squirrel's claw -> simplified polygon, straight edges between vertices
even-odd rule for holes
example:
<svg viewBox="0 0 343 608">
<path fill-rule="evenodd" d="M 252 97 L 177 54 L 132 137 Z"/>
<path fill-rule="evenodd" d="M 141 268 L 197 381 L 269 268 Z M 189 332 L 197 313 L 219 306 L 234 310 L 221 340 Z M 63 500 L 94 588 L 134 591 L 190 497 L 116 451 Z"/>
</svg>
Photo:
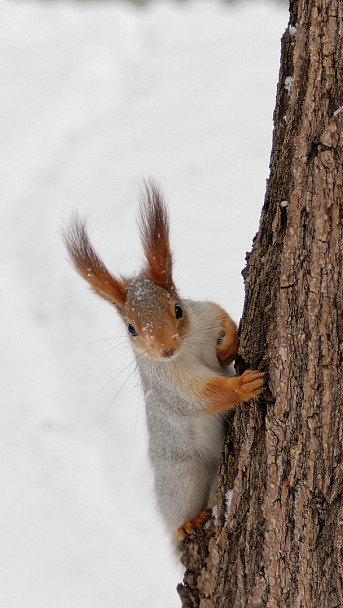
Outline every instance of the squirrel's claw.
<svg viewBox="0 0 343 608">
<path fill-rule="evenodd" d="M 254 397 L 256 397 L 263 392 L 266 380 L 265 373 L 257 370 L 253 370 L 247 369 L 239 378 L 241 385 L 241 391 L 246 394 L 244 400 L 249 400 Z"/>
</svg>

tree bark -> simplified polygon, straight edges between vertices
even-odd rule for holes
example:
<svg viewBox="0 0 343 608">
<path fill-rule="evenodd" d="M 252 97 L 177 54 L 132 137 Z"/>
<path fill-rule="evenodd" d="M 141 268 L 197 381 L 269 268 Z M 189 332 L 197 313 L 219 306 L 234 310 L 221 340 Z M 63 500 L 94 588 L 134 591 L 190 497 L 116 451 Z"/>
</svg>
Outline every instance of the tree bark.
<svg viewBox="0 0 343 608">
<path fill-rule="evenodd" d="M 239 608 L 243 607 L 332 608 L 343 606 L 343 281 L 342 273 L 343 241 L 343 0 L 290 0 L 290 23 L 282 39 L 281 64 L 274 117 L 274 131 L 269 180 L 259 228 L 244 272 L 246 299 L 240 329 L 241 350 L 240 371 L 245 367 L 264 369 L 268 374 L 268 389 L 262 399 L 238 407 L 230 423 L 220 466 L 220 481 L 218 491 L 218 514 L 208 529 L 184 541 L 182 561 L 187 568 L 183 583 L 178 589 L 184 608 Z M 229 488 L 233 488 L 231 507 L 227 505 Z"/>
</svg>

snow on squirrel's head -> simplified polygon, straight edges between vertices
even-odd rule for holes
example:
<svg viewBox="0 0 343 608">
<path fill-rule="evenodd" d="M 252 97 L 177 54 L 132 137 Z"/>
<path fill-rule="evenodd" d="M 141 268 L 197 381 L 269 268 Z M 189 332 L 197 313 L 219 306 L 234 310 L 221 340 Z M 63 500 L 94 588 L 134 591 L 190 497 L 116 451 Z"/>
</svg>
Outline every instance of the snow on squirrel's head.
<svg viewBox="0 0 343 608">
<path fill-rule="evenodd" d="M 64 234 L 64 239 L 70 260 L 77 271 L 89 284 L 94 292 L 114 306 L 126 325 L 135 351 L 141 355 L 145 354 L 156 359 L 170 360 L 179 351 L 188 326 L 187 314 L 180 302 L 172 277 L 172 257 L 170 249 L 168 212 L 161 191 L 154 181 L 145 182 L 140 201 L 138 224 L 146 260 L 145 266 L 141 273 L 129 279 L 120 276 L 116 277 L 109 272 L 90 242 L 84 222 L 75 214 Z"/>
</svg>

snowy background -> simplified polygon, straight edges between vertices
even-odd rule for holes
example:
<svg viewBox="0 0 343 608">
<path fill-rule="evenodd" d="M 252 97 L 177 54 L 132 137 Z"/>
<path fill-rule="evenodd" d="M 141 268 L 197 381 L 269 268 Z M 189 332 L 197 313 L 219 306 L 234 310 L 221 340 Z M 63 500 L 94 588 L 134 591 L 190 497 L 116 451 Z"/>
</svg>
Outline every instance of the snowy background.
<svg viewBox="0 0 343 608">
<path fill-rule="evenodd" d="M 0 186 L 1 308 L 0 377 L 1 389 L 0 608 L 176 608 L 180 604 L 175 588 L 183 573 L 174 560 L 153 502 L 151 473 L 147 462 L 143 404 L 125 335 L 110 306 L 91 295 L 66 262 L 59 231 L 75 208 L 88 217 L 91 234 L 109 268 L 125 274 L 138 269 L 142 257 L 135 220 L 137 194 L 143 176 L 152 175 L 162 184 L 170 204 L 176 283 L 184 297 L 216 299 L 239 322 L 243 303 L 242 267 L 258 225 L 268 171 L 281 36 L 289 20 L 285 3 L 255 0 L 229 4 L 215 1 L 152 2 L 143 8 L 120 2 L 29 2 L 0 0 Z"/>
</svg>

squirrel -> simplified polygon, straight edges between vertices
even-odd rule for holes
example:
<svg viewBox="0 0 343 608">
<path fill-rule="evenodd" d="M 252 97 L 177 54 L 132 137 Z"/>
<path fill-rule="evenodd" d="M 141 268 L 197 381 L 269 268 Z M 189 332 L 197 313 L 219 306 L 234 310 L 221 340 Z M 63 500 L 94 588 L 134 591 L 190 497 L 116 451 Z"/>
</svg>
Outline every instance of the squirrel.
<svg viewBox="0 0 343 608">
<path fill-rule="evenodd" d="M 70 260 L 77 271 L 89 284 L 94 292 L 114 306 L 126 326 L 140 375 L 145 401 L 150 463 L 154 474 L 154 486 L 158 507 L 167 528 L 177 543 L 200 527 L 210 518 L 218 481 L 218 467 L 225 431 L 225 413 L 239 404 L 259 395 L 263 391 L 264 372 L 248 369 L 240 376 L 234 376 L 230 365 L 238 355 L 239 341 L 236 324 L 220 306 L 210 301 L 195 301 L 181 298 L 173 282 L 168 211 L 160 187 L 152 179 L 143 186 L 138 221 L 145 257 L 145 266 L 141 272 L 130 278 L 115 276 L 109 272 L 90 242 L 84 223 L 76 214 L 63 235 Z"/>
</svg>

